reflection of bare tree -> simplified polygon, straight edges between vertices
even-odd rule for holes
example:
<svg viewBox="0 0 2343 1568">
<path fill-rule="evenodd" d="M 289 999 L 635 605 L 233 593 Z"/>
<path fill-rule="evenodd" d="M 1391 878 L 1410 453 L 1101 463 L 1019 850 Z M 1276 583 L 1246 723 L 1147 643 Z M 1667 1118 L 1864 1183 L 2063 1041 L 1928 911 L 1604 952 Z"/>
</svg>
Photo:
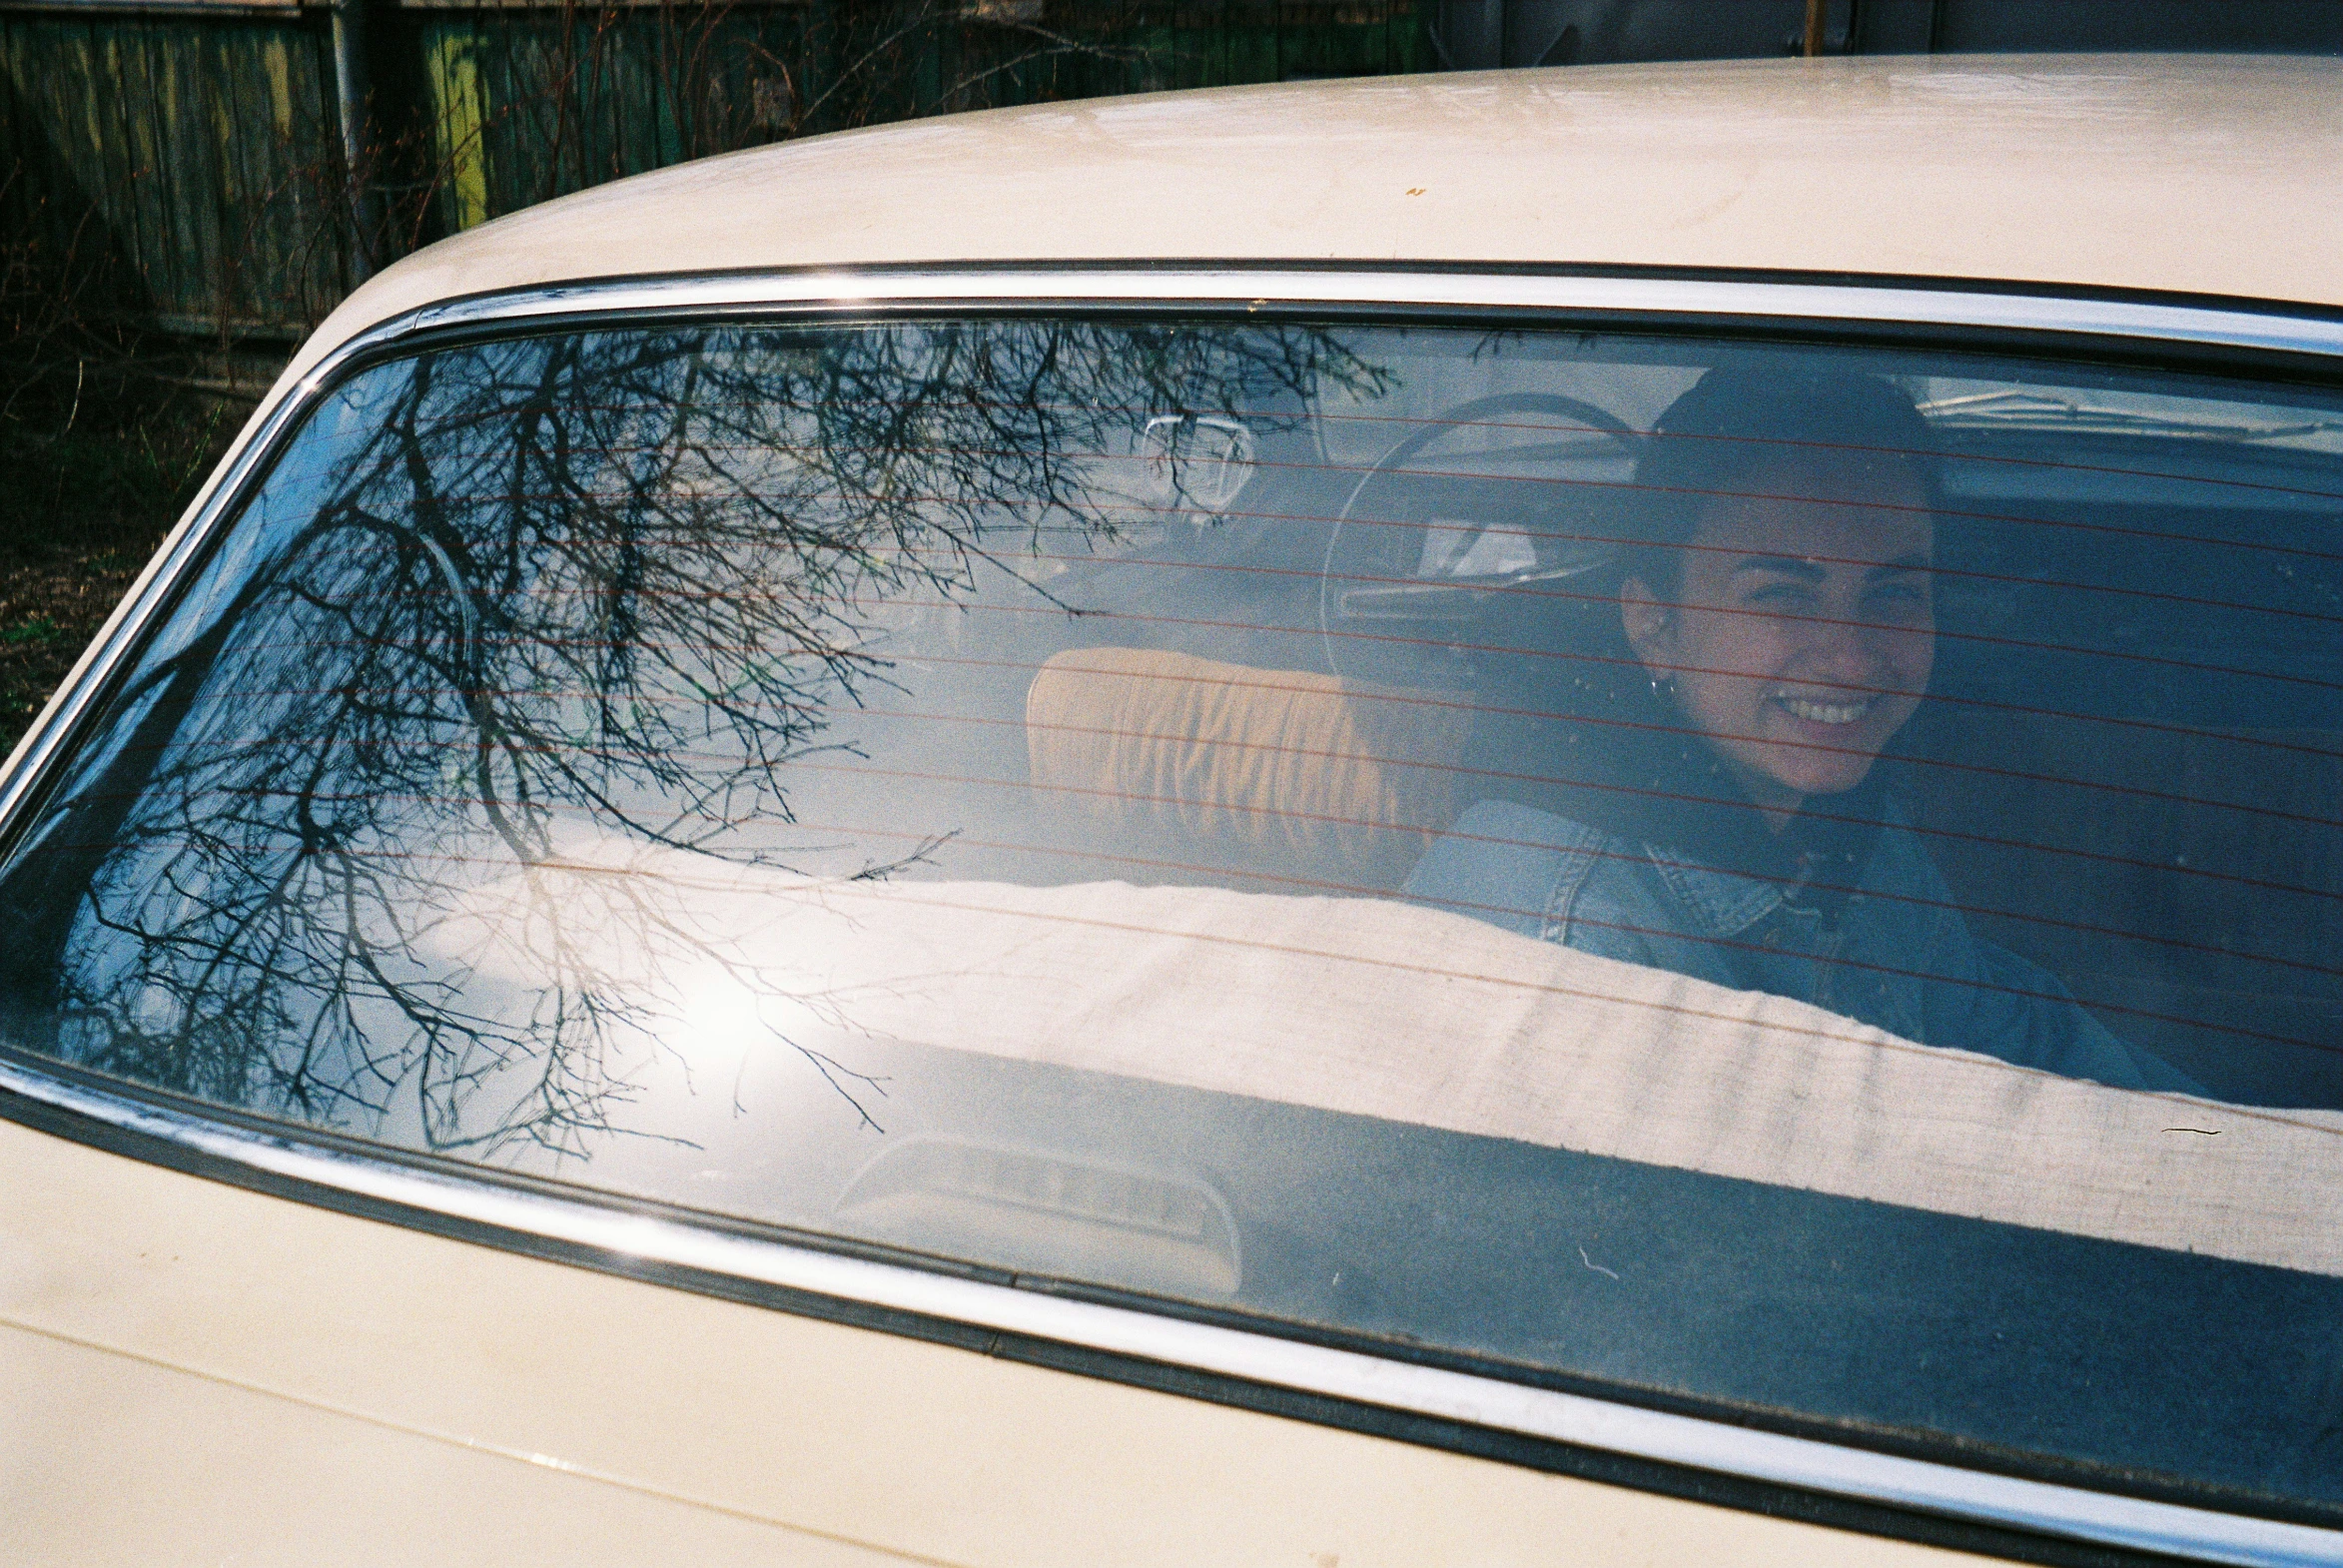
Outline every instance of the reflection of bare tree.
<svg viewBox="0 0 2343 1568">
<path fill-rule="evenodd" d="M 643 1040 L 645 1007 L 548 927 L 542 986 L 524 999 L 487 995 L 467 966 L 424 958 L 454 888 L 547 863 L 565 822 L 664 849 L 777 866 L 789 851 L 739 826 L 789 820 L 778 768 L 832 744 L 825 715 L 891 678 L 871 634 L 889 600 L 964 596 L 984 571 L 1010 571 L 1040 531 L 1096 539 L 1115 522 L 1085 499 L 1098 459 L 1153 414 L 1286 404 L 1326 377 L 1372 385 L 1377 377 L 1321 332 L 1004 322 L 793 331 L 736 328 L 537 337 L 443 352 L 366 372 L 306 433 L 119 694 L 79 770 L 55 792 L 0 885 L 8 1010 L 18 1037 L 103 1070 L 208 1097 L 350 1126 L 405 1106 L 433 1148 L 578 1147 L 629 1095 L 622 1039 Z M 844 1091 L 854 1084 L 838 1063 L 814 1061 Z"/>
</svg>

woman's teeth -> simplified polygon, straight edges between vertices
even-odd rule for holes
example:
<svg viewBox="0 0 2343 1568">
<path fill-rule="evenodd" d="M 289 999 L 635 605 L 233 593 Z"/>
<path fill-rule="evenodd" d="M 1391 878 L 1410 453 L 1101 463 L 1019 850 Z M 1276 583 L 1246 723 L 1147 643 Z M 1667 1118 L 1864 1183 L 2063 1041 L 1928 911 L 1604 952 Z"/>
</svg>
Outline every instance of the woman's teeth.
<svg viewBox="0 0 2343 1568">
<path fill-rule="evenodd" d="M 1851 702 L 1822 702 L 1779 694 L 1774 700 L 1787 711 L 1803 721 L 1831 725 L 1852 724 L 1866 715 L 1878 699 L 1867 699 Z"/>
</svg>

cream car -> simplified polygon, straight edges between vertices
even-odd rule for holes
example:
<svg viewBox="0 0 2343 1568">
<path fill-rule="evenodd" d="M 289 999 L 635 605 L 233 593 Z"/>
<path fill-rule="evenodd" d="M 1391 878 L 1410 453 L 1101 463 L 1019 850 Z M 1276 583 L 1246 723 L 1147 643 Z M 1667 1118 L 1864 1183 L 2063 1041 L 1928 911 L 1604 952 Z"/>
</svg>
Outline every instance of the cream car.
<svg viewBox="0 0 2343 1568">
<path fill-rule="evenodd" d="M 12 1563 L 1588 1564 L 2343 1561 L 2343 68 L 2326 59 L 1833 59 L 1347 82 L 1047 106 L 811 140 L 600 187 L 435 246 L 367 285 L 312 340 L 0 783 L 0 1558 Z"/>
</svg>

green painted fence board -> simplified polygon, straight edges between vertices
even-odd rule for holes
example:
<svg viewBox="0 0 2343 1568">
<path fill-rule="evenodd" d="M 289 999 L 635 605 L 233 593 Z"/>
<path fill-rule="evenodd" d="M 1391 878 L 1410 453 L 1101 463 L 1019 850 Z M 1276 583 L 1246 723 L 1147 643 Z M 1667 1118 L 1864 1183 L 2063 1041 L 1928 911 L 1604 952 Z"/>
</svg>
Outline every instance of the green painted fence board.
<svg viewBox="0 0 2343 1568">
<path fill-rule="evenodd" d="M 697 5 L 455 6 L 409 2 L 371 13 L 378 141 L 368 169 L 391 212 L 390 246 L 399 249 L 580 188 L 707 154 L 833 129 L 961 110 L 1143 91 L 1430 68 L 1424 0 L 775 0 Z M 287 336 L 317 322 L 350 286 L 357 241 L 341 152 L 327 16 L 321 8 L 187 14 L 0 9 L 0 209 L 16 242 L 72 269 L 117 308 L 191 330 Z"/>
</svg>

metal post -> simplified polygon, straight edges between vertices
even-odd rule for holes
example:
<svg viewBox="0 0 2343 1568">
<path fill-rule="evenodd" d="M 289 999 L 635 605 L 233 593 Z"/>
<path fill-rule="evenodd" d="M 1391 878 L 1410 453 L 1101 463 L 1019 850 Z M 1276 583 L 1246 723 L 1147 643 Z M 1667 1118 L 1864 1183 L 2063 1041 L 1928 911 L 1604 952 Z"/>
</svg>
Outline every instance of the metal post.
<svg viewBox="0 0 2343 1568">
<path fill-rule="evenodd" d="M 1807 0 L 1806 6 L 1803 45 L 1803 55 L 1809 58 L 1820 57 L 1825 51 L 1825 33 L 1829 0 Z"/>
<path fill-rule="evenodd" d="M 368 67 L 366 0 L 333 0 L 332 35 L 341 138 L 347 181 L 347 197 L 355 234 L 352 255 L 353 281 L 363 283 L 375 271 L 375 252 L 381 236 L 380 200 L 374 181 L 375 174 L 370 123 L 371 82 Z"/>
</svg>

